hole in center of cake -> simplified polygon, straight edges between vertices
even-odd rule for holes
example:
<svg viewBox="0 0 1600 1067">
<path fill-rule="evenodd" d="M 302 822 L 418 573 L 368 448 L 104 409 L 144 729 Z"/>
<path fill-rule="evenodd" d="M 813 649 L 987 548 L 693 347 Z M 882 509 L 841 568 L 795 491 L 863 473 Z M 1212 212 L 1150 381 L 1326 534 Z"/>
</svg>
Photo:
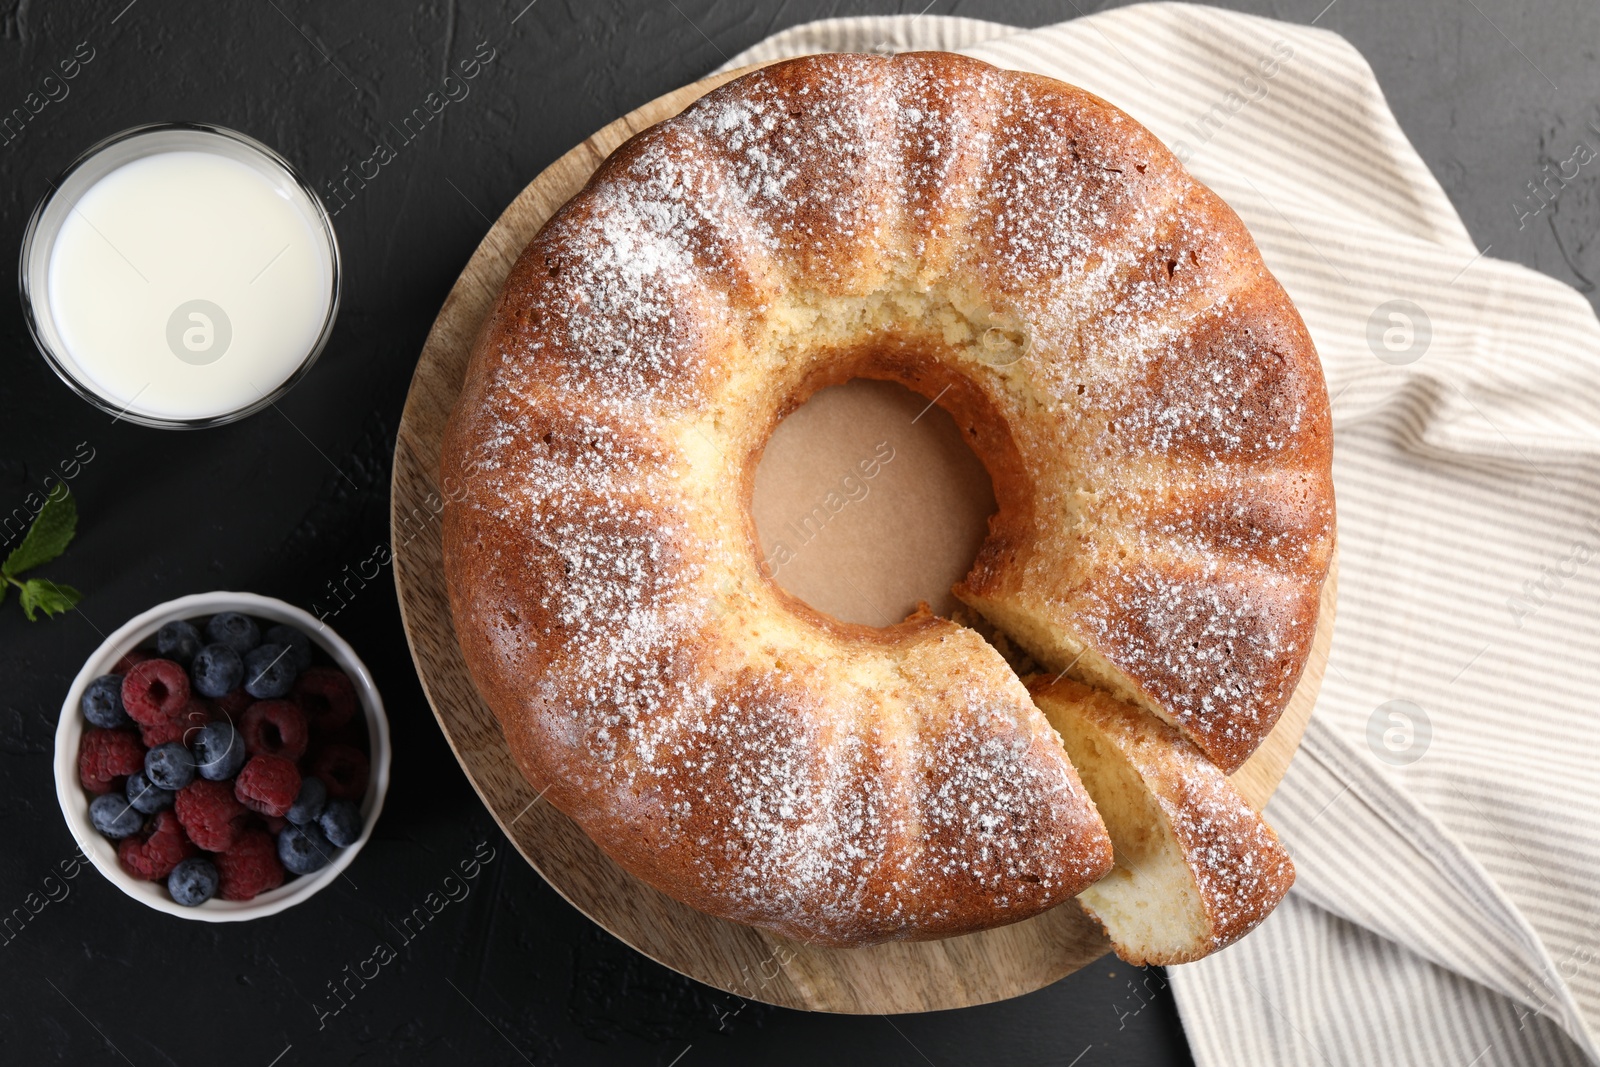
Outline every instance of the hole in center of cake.
<svg viewBox="0 0 1600 1067">
<path fill-rule="evenodd" d="M 925 600 L 936 614 L 948 616 L 958 605 L 949 589 L 968 574 L 997 505 L 990 477 L 949 414 L 930 399 L 894 382 L 857 379 L 820 390 L 777 426 L 756 469 L 751 506 L 767 574 L 785 591 L 816 609 L 844 621 L 882 627 L 901 621 Z"/>
</svg>

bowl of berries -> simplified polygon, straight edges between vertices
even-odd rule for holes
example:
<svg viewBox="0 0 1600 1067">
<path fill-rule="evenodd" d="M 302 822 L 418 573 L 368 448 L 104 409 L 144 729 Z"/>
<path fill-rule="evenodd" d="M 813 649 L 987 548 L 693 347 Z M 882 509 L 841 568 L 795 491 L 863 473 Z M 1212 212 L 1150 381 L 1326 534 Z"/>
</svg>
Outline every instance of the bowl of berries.
<svg viewBox="0 0 1600 1067">
<path fill-rule="evenodd" d="M 365 843 L 385 801 L 390 765 L 389 730 L 380 696 L 366 668 L 348 644 L 310 614 L 280 600 L 247 593 L 218 592 L 186 596 L 145 611 L 112 634 L 87 661 L 67 693 L 56 735 L 55 774 L 59 803 L 76 840 L 95 867 L 128 895 L 165 913 L 216 923 L 272 915 L 306 899 L 339 877 Z"/>
</svg>

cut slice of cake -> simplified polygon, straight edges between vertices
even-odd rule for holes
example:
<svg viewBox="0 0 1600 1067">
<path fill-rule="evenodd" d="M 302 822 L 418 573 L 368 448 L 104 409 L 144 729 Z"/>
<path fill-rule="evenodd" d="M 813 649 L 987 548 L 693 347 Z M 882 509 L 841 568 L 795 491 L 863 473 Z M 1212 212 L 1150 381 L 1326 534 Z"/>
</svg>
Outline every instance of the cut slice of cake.
<svg viewBox="0 0 1600 1067">
<path fill-rule="evenodd" d="M 1144 710 L 1071 680 L 1051 682 L 1041 676 L 1032 687 L 1034 700 L 1063 739 L 1068 754 L 1107 827 L 1115 852 L 1114 870 L 1077 897 L 1089 913 L 1104 926 L 1119 957 L 1134 965 L 1162 965 L 1194 961 L 1236 940 L 1259 924 L 1285 895 L 1294 879 L 1293 864 L 1272 830 L 1211 761 L 1175 729 Z"/>
</svg>

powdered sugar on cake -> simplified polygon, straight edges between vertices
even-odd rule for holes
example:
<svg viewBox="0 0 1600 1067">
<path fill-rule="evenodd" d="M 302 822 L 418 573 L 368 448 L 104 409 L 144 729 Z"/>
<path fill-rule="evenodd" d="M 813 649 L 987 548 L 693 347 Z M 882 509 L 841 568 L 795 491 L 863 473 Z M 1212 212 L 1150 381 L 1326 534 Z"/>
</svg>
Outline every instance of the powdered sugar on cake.
<svg viewBox="0 0 1600 1067">
<path fill-rule="evenodd" d="M 866 366 L 881 341 L 966 377 L 1011 430 L 1031 500 L 1007 503 L 964 596 L 982 612 L 1012 611 L 1087 643 L 1225 759 L 1254 746 L 1281 708 L 1305 655 L 1304 604 L 1320 583 L 1315 556 L 1331 543 L 1331 512 L 1314 487 L 1297 502 L 1272 489 L 1285 468 L 1313 472 L 1325 408 L 1303 368 L 1310 345 L 1236 220 L 1135 123 L 1086 93 L 953 57 L 830 57 L 770 68 L 715 93 L 621 149 L 529 245 L 476 354 L 443 460 L 466 494 L 446 509 L 447 568 L 461 645 L 525 772 L 632 872 L 702 909 L 826 944 L 946 935 L 1028 916 L 1071 896 L 1110 865 L 1109 844 L 1059 742 L 995 652 L 933 619 L 870 638 L 790 610 L 758 569 L 744 509 L 746 477 L 773 422 L 837 361 Z M 995 359 L 980 339 L 993 332 L 1021 358 Z"/>
</svg>

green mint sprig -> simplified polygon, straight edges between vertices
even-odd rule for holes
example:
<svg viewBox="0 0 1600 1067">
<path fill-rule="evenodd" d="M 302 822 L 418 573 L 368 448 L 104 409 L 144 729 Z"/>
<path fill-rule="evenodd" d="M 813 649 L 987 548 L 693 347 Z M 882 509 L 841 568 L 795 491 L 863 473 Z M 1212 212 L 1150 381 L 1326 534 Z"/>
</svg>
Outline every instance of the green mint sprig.
<svg viewBox="0 0 1600 1067">
<path fill-rule="evenodd" d="M 42 610 L 47 617 L 64 613 L 80 602 L 81 593 L 72 587 L 41 578 L 19 580 L 17 576 L 60 556 L 74 538 L 77 520 L 76 504 L 69 492 L 64 491 L 59 495 L 49 494 L 21 543 L 0 564 L 0 601 L 4 601 L 10 586 L 17 586 L 22 607 L 29 621 L 36 621 L 36 611 Z"/>
</svg>

